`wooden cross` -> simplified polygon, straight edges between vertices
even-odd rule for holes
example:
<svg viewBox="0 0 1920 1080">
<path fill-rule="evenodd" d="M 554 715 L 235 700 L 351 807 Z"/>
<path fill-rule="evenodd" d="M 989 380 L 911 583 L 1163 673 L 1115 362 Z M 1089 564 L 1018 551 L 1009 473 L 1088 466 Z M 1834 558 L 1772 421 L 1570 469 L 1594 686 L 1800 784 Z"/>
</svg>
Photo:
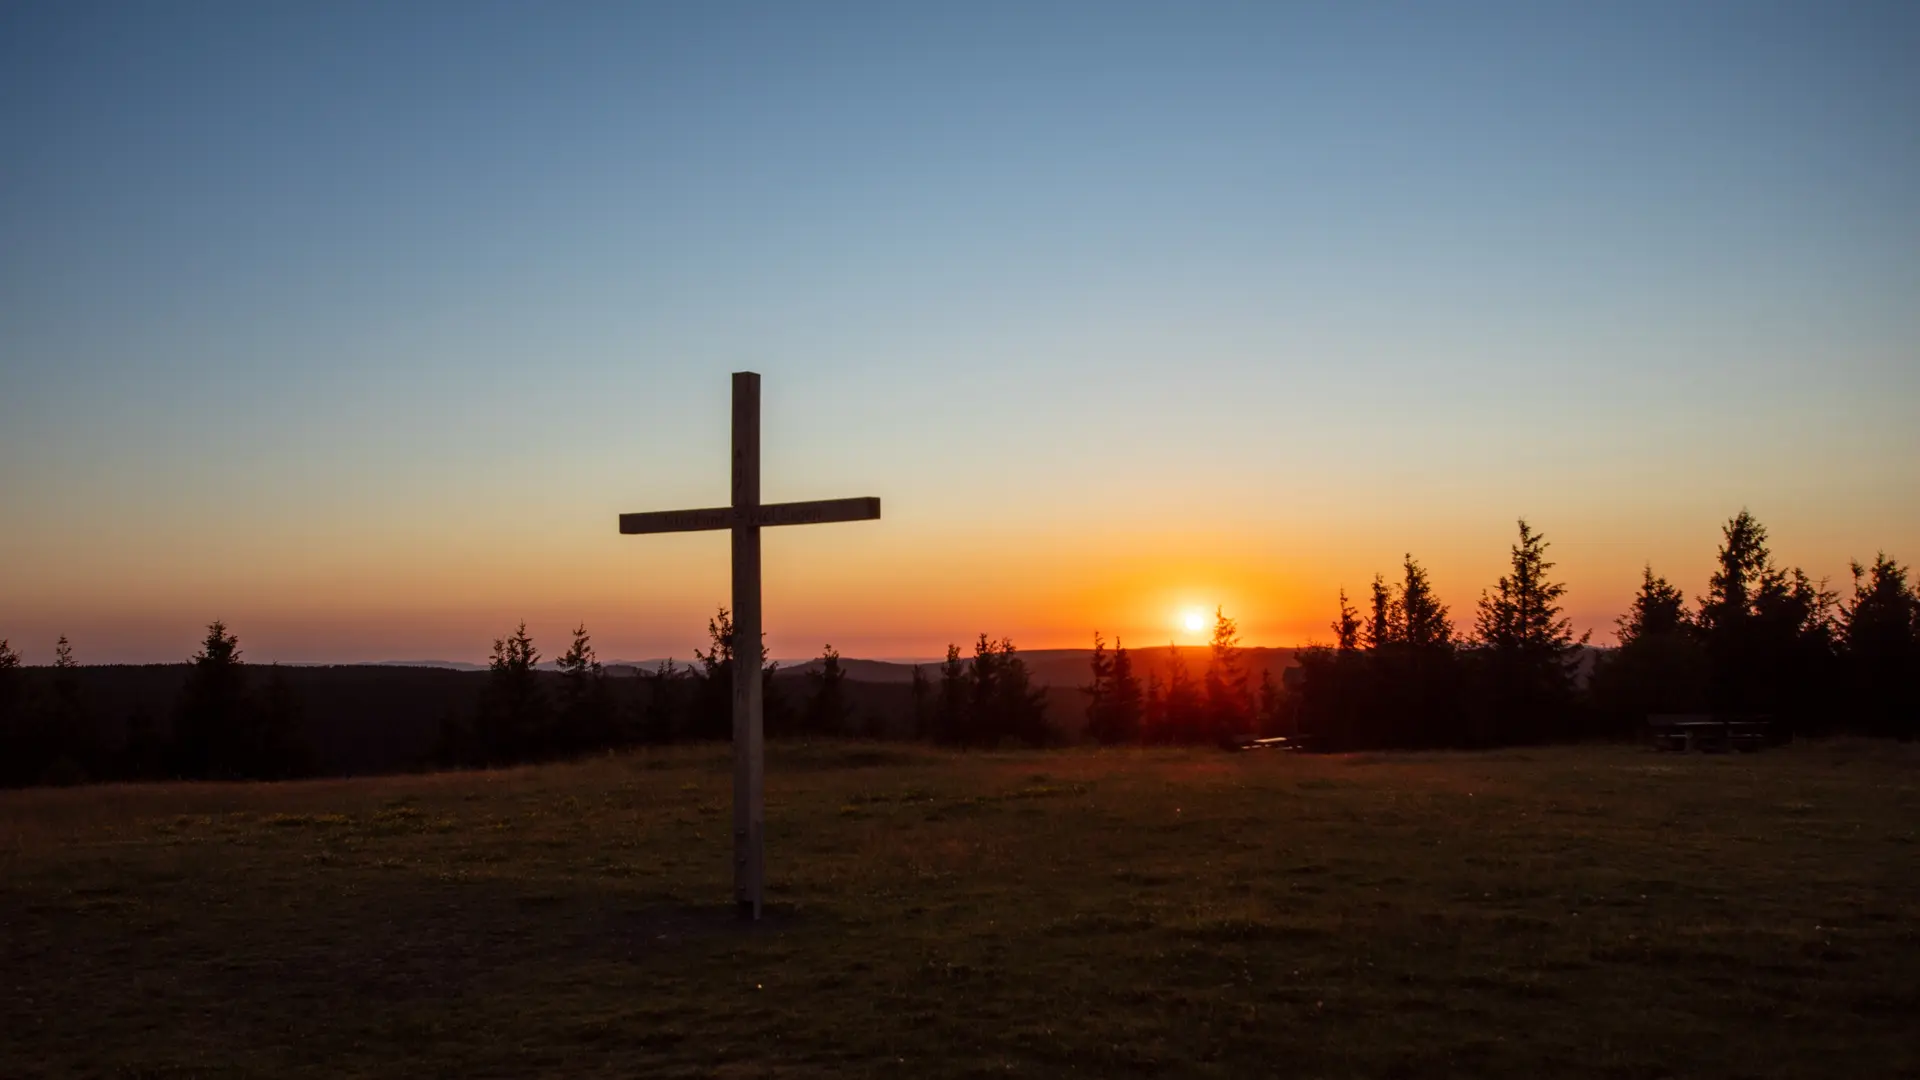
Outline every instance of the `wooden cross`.
<svg viewBox="0 0 1920 1080">
<path fill-rule="evenodd" d="M 752 371 L 732 374 L 732 506 L 692 510 L 621 514 L 618 521 L 621 535 L 728 529 L 732 539 L 732 734 L 734 765 L 734 869 L 736 902 L 742 918 L 760 919 L 763 899 L 763 700 L 760 649 L 762 634 L 760 531 L 761 527 L 879 519 L 879 498 L 856 498 L 768 504 L 760 502 L 760 375 Z"/>
</svg>

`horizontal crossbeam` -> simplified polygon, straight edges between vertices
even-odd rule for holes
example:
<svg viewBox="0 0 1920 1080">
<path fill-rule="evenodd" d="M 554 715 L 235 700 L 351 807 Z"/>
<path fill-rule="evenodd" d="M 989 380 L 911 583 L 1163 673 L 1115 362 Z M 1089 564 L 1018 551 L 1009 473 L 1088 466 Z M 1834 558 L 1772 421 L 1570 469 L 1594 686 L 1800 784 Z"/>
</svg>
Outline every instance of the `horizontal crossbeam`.
<svg viewBox="0 0 1920 1080">
<path fill-rule="evenodd" d="M 780 526 L 880 519 L 881 515 L 879 497 L 854 498 L 767 504 L 743 512 L 729 506 L 688 510 L 619 514 L 619 533 L 628 535 L 730 529 L 739 526 Z"/>
</svg>

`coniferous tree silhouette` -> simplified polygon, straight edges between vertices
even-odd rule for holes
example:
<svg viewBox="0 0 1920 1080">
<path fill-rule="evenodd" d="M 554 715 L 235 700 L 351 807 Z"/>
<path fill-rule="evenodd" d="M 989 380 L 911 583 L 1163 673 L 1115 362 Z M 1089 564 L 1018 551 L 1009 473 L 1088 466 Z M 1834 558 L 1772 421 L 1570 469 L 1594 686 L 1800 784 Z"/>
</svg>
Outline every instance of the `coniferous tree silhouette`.
<svg viewBox="0 0 1920 1080">
<path fill-rule="evenodd" d="M 1799 730 L 1821 730 L 1830 723 L 1831 691 L 1838 683 L 1838 596 L 1798 568 L 1767 573 L 1754 599 L 1756 686 L 1758 698 L 1776 717 L 1775 734 L 1784 738 Z"/>
<path fill-rule="evenodd" d="M 1305 742 L 1327 749 L 1397 746 L 1420 747 L 1454 745 L 1465 739 L 1463 683 L 1447 607 L 1437 599 L 1425 569 L 1408 553 L 1403 562 L 1403 579 L 1396 590 L 1377 574 L 1371 584 L 1370 614 L 1363 627 L 1343 596 L 1332 625 L 1337 645 L 1309 648 L 1299 653 L 1300 686 L 1291 703 Z"/>
<path fill-rule="evenodd" d="M 965 741 L 967 732 L 967 711 L 970 694 L 968 664 L 962 659 L 959 647 L 950 642 L 941 669 L 938 708 L 938 739 L 942 742 L 957 744 Z"/>
<path fill-rule="evenodd" d="M 1002 734 L 998 708 L 1000 696 L 999 646 L 983 632 L 978 637 L 970 667 L 969 705 L 966 726 L 967 735 L 964 741 L 972 745 L 992 746 L 998 742 Z"/>
<path fill-rule="evenodd" d="M 734 661 L 734 628 L 729 610 L 722 605 L 708 624 L 709 646 L 705 653 L 696 648 L 695 657 L 701 663 L 700 681 L 696 694 L 693 736 L 705 739 L 730 739 L 732 732 L 732 673 Z"/>
<path fill-rule="evenodd" d="M 1172 741 L 1167 737 L 1167 731 L 1164 684 L 1158 672 L 1149 670 L 1143 698 L 1141 733 L 1141 741 L 1145 743 L 1160 743 Z"/>
<path fill-rule="evenodd" d="M 1651 715 L 1697 713 L 1708 708 L 1707 661 L 1698 630 L 1682 592 L 1647 566 L 1643 568 L 1643 580 L 1628 612 L 1616 622 L 1618 647 L 1596 663 L 1590 686 L 1595 705 L 1607 723 L 1606 733 L 1616 736 L 1638 735 L 1645 718 Z"/>
<path fill-rule="evenodd" d="M 981 632 L 978 639 L 973 665 L 973 712 L 971 723 L 977 745 L 993 746 L 1009 740 L 1039 746 L 1048 740 L 1045 716 L 1046 704 L 1043 692 L 1032 688 L 1029 673 L 1013 642 L 1006 637 L 994 642 Z"/>
<path fill-rule="evenodd" d="M 731 740 L 733 731 L 732 720 L 733 666 L 740 652 L 733 621 L 727 608 L 720 606 L 708 626 L 710 645 L 707 651 L 694 650 L 702 666 L 695 702 L 692 734 L 695 738 Z M 790 709 L 775 683 L 778 665 L 766 663 L 768 654 L 763 633 L 757 652 L 761 669 L 763 721 L 764 730 L 779 732 L 791 728 Z"/>
<path fill-rule="evenodd" d="M 20 656 L 7 639 L 0 639 L 0 785 L 15 786 L 32 782 L 33 751 L 22 701 L 24 694 L 20 672 Z"/>
<path fill-rule="evenodd" d="M 1142 687 L 1133 669 L 1131 656 L 1117 637 L 1110 652 L 1101 635 L 1095 631 L 1095 647 L 1090 662 L 1092 683 L 1079 689 L 1089 697 L 1087 709 L 1087 734 L 1090 739 L 1108 745 L 1132 742 L 1140 738 L 1143 720 Z"/>
<path fill-rule="evenodd" d="M 1629 647 L 1647 639 L 1694 633 L 1695 622 L 1688 611 L 1684 594 L 1663 577 L 1654 575 L 1649 563 L 1643 569 L 1643 581 L 1628 613 L 1618 620 L 1618 641 L 1621 648 Z"/>
<path fill-rule="evenodd" d="M 1453 643 L 1453 630 L 1447 607 L 1435 595 L 1426 572 L 1409 552 L 1403 563 L 1404 578 L 1393 609 L 1398 618 L 1397 639 L 1416 649 L 1432 649 L 1449 648 Z"/>
<path fill-rule="evenodd" d="M 555 662 L 561 673 L 561 702 L 554 749 L 561 753 L 576 753 L 615 745 L 614 703 L 603 666 L 598 660 L 584 625 L 580 623 L 573 632 L 569 649 Z"/>
<path fill-rule="evenodd" d="M 1389 744 L 1429 747 L 1457 745 L 1464 741 L 1462 683 L 1448 607 L 1438 600 L 1424 567 L 1409 552 L 1403 560 L 1403 577 L 1390 612 L 1394 620 L 1392 639 L 1375 651 L 1376 681 L 1384 699 L 1376 703 L 1372 727 L 1376 733 L 1384 733 Z"/>
<path fill-rule="evenodd" d="M 1108 707 L 1113 663 L 1100 631 L 1095 630 L 1093 635 L 1094 647 L 1090 659 L 1090 684 L 1078 688 L 1088 699 L 1085 711 L 1087 735 L 1097 742 L 1110 743 L 1117 741 L 1109 729 Z"/>
<path fill-rule="evenodd" d="M 1253 730 L 1253 701 L 1238 639 L 1236 622 L 1224 615 L 1223 608 L 1217 608 L 1215 624 L 1210 641 L 1210 661 L 1204 678 L 1203 739 L 1226 744 L 1248 734 Z"/>
<path fill-rule="evenodd" d="M 828 643 L 823 647 L 820 668 L 808 673 L 811 690 L 805 709 L 804 730 L 813 735 L 831 735 L 843 733 L 849 712 L 845 686 L 846 673 L 840 662 L 840 654 Z"/>
<path fill-rule="evenodd" d="M 1523 519 L 1518 521 L 1519 538 L 1510 551 L 1510 573 L 1499 578 L 1493 590 L 1481 594 L 1475 624 L 1475 656 L 1483 688 L 1482 720 L 1473 742 L 1505 743 L 1560 738 L 1572 733 L 1570 722 L 1574 708 L 1579 649 L 1588 637 L 1576 640 L 1560 603 L 1567 588 L 1547 576 L 1554 564 L 1546 558 L 1547 541 Z"/>
<path fill-rule="evenodd" d="M 187 779 L 236 778 L 246 776 L 252 732 L 247 730 L 246 681 L 239 641 L 219 619 L 210 623 L 200 651 L 191 658 L 191 668 L 175 709 L 171 764 L 174 774 Z"/>
<path fill-rule="evenodd" d="M 1141 685 L 1133 670 L 1131 655 L 1117 636 L 1111 662 L 1106 706 L 1107 730 L 1115 743 L 1138 741 L 1143 723 L 1143 702 Z"/>
<path fill-rule="evenodd" d="M 56 643 L 52 677 L 47 687 L 38 725 L 44 733 L 43 753 L 47 761 L 40 782 L 59 784 L 82 783 L 100 769 L 101 756 L 91 738 L 91 724 L 82 697 L 81 684 L 71 643 L 65 635 L 60 635 Z"/>
<path fill-rule="evenodd" d="M 1371 702 L 1379 649 L 1394 640 L 1392 597 L 1381 576 L 1376 574 L 1371 591 L 1371 616 L 1365 623 L 1351 605 L 1343 588 L 1339 591 L 1335 619 L 1329 624 L 1336 643 L 1332 646 L 1309 645 L 1295 656 L 1300 672 L 1297 689 L 1284 695 L 1280 708 L 1288 714 L 1287 734 L 1305 746 L 1324 748 L 1365 745 L 1383 740 Z"/>
<path fill-rule="evenodd" d="M 1360 648 L 1361 635 L 1366 628 L 1343 588 L 1339 590 L 1337 615 L 1331 627 L 1335 636 L 1335 649 L 1342 653 L 1352 653 Z M 1387 622 L 1386 600 L 1377 588 L 1383 584 L 1376 576 L 1377 590 L 1375 596 L 1376 615 L 1383 632 Z"/>
<path fill-rule="evenodd" d="M 1848 602 L 1840 611 L 1839 625 L 1844 645 L 1848 697 L 1870 734 L 1911 739 L 1920 734 L 1920 593 L 1908 585 L 1908 570 L 1881 552 L 1870 566 L 1851 563 L 1853 590 Z"/>
<path fill-rule="evenodd" d="M 1376 574 L 1370 586 L 1370 613 L 1365 628 L 1365 646 L 1371 651 L 1398 643 L 1403 638 L 1403 615 L 1391 589 L 1381 574 Z M 1344 617 L 1336 621 L 1336 634 L 1344 630 Z M 1341 593 L 1344 614 L 1344 589 Z"/>
<path fill-rule="evenodd" d="M 683 700 L 686 677 L 670 658 L 663 661 L 652 671 L 643 676 L 647 691 L 639 725 L 640 740 L 650 744 L 661 744 L 673 740 L 681 729 Z"/>
<path fill-rule="evenodd" d="M 1744 508 L 1723 529 L 1723 542 L 1698 615 L 1699 630 L 1711 665 L 1710 701 L 1715 708 L 1727 712 L 1756 712 L 1759 704 L 1756 688 L 1758 647 L 1753 598 L 1771 565 L 1764 527 Z"/>
<path fill-rule="evenodd" d="M 1172 743 L 1194 743 L 1206 741 L 1209 736 L 1205 705 L 1200 686 L 1193 680 L 1175 643 L 1169 642 L 1167 656 L 1167 677 L 1161 707 L 1162 719 L 1157 741 Z"/>
<path fill-rule="evenodd" d="M 1715 710 L 1724 714 L 1775 714 L 1776 731 L 1787 734 L 1802 724 L 1819 721 L 1820 686 L 1834 677 L 1836 597 L 1801 571 L 1776 569 L 1768 549 L 1766 529 L 1744 508 L 1723 527 L 1723 542 L 1697 619 L 1710 667 L 1709 700 Z"/>
<path fill-rule="evenodd" d="M 494 641 L 489 661 L 487 685 L 481 703 L 475 731 L 483 764 L 500 765 L 552 753 L 551 707 L 536 671 L 540 656 L 522 621 L 512 634 Z"/>
<path fill-rule="evenodd" d="M 1011 639 L 994 640 L 980 633 L 971 663 L 962 663 L 957 646 L 949 646 L 947 661 L 942 670 L 942 710 L 951 723 L 944 740 L 966 746 L 993 747 L 1010 741 L 1039 746 L 1049 740 L 1044 692 L 1032 687 L 1030 674 Z"/>
</svg>

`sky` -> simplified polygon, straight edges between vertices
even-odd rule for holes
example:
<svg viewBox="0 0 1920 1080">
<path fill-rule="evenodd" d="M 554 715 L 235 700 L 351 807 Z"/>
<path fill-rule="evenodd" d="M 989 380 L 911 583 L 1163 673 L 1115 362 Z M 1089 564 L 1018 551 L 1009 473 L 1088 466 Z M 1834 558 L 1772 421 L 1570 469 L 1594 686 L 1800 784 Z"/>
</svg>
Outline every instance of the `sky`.
<svg viewBox="0 0 1920 1080">
<path fill-rule="evenodd" d="M 549 656 L 583 623 L 604 658 L 688 657 L 729 588 L 725 535 L 618 536 L 616 514 L 727 501 L 729 371 L 762 372 L 766 500 L 881 496 L 882 521 L 769 530 L 764 540 L 767 642 L 775 655 L 929 656 L 984 631 L 1032 648 L 1183 640 L 1182 612 L 1222 608 L 1256 646 L 1326 641 L 1337 597 L 1417 556 L 1464 628 L 1525 517 L 1549 538 L 1575 626 L 1605 641 L 1648 564 L 1697 595 L 1726 519 L 1745 506 L 1769 528 L 1776 559 L 1844 585 L 1850 558 L 1920 559 L 1920 5 L 1701 3 L 1332 4 L 0 4 L 0 636 L 37 664 L 65 633 L 83 662 L 175 662 L 220 618 L 258 661 L 475 660 L 522 619 Z"/>
</svg>

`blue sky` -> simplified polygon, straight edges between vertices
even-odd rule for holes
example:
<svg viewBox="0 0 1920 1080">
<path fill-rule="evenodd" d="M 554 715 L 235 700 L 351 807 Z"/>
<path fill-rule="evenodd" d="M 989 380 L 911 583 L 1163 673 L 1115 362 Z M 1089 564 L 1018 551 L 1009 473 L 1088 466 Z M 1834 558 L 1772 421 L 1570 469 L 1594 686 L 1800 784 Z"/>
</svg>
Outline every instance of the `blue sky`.
<svg viewBox="0 0 1920 1080">
<path fill-rule="evenodd" d="M 1851 557 L 1920 552 L 1920 8 L 1905 4 L 1095 5 L 207 5 L 8 5 L 0 15 L 0 333 L 0 633 L 46 654 L 61 631 L 103 660 L 184 656 L 205 619 L 225 616 L 264 659 L 471 658 L 521 616 L 549 634 L 584 618 L 613 653 L 685 655 L 726 586 L 721 538 L 620 539 L 612 513 L 723 501 L 727 371 L 766 373 L 768 497 L 884 496 L 883 524 L 788 531 L 769 547 L 769 628 L 776 651 L 919 655 L 987 628 L 1038 645 L 1077 644 L 1094 628 L 1163 635 L 1177 607 L 1226 603 L 1261 643 L 1304 641 L 1331 615 L 1332 591 L 1421 554 L 1460 615 L 1496 573 L 1520 514 L 1554 539 L 1577 621 L 1605 630 L 1648 560 L 1697 591 L 1723 519 L 1747 505 L 1772 528 L 1781 558 L 1836 577 Z"/>
</svg>

